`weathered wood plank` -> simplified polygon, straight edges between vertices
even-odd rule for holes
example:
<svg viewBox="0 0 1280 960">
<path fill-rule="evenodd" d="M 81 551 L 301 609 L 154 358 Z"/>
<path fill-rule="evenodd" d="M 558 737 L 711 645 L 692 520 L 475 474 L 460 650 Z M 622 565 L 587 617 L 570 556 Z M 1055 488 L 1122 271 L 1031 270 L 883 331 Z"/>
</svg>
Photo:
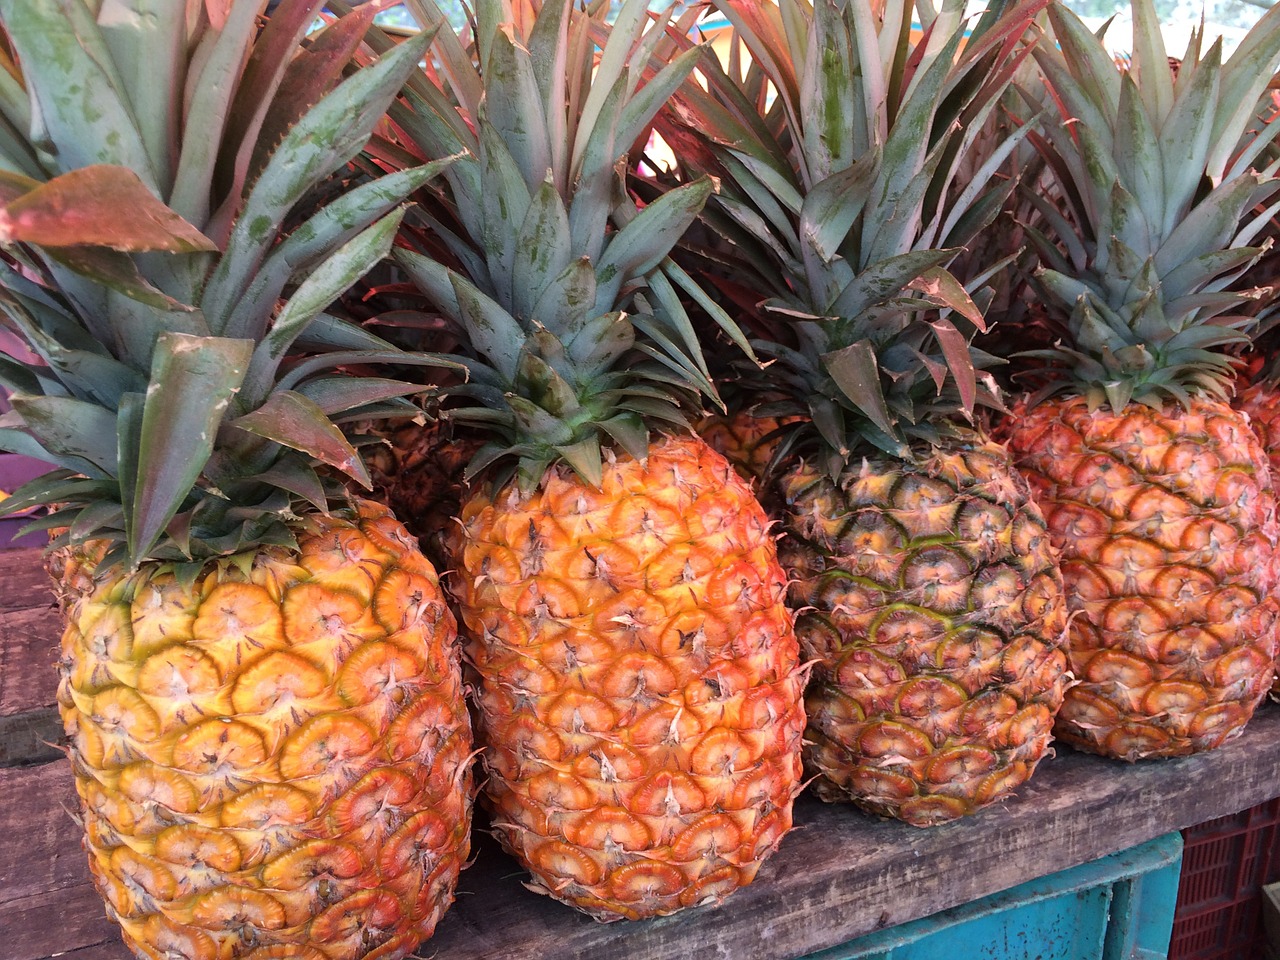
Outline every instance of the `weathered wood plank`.
<svg viewBox="0 0 1280 960">
<path fill-rule="evenodd" d="M 0 616 L 0 717 L 44 709 L 53 709 L 56 705 L 57 676 L 56 665 L 60 650 L 61 621 L 57 610 L 46 608 L 3 612 Z"/>
<path fill-rule="evenodd" d="M 108 944 L 116 951 L 102 956 L 120 958 L 127 955 L 114 924 L 107 919 L 102 903 L 92 885 L 80 839 L 82 830 L 69 813 L 77 804 L 69 764 L 62 762 L 38 766 L 0 770 L 0 932 L 5 960 L 34 960 L 83 947 Z"/>
<path fill-rule="evenodd" d="M 0 550 L 0 611 L 28 609 L 38 606 L 44 606 L 53 602 L 53 596 L 50 579 L 44 568 L 43 554 L 40 549 L 25 548 L 13 550 Z"/>
<path fill-rule="evenodd" d="M 78 814 L 78 799 L 75 794 L 70 766 L 67 762 L 0 770 L 0 904 L 5 905 L 63 891 L 89 880 L 88 869 L 81 847 L 81 828 L 72 814 Z"/>
<path fill-rule="evenodd" d="M 925 830 L 875 820 L 854 810 L 805 800 L 797 806 L 797 828 L 762 869 L 754 884 L 734 894 L 724 905 L 633 924 L 596 925 L 521 887 L 521 874 L 508 859 L 487 849 L 461 880 L 458 900 L 421 954 L 453 959 L 554 956 L 559 960 L 681 960 L 702 956 L 788 960 L 837 945 L 880 928 L 921 917 L 1146 841 L 1167 832 L 1240 810 L 1280 794 L 1280 706 L 1264 707 L 1241 739 L 1206 755 L 1130 766 L 1070 751 L 1042 764 L 1034 778 L 1009 802 L 953 824 Z"/>
<path fill-rule="evenodd" d="M 638 923 L 599 924 L 522 887 L 520 869 L 488 840 L 480 841 L 477 864 L 463 874 L 456 903 L 418 955 L 456 960 L 493 960 L 553 957 L 559 960 L 681 960 L 700 956 L 787 960 L 842 943 L 883 926 L 911 920 L 1137 844 L 1167 832 L 1240 810 L 1280 794 L 1280 706 L 1268 705 L 1239 740 L 1204 756 L 1129 766 L 1068 751 L 1046 763 L 1012 801 L 960 822 L 926 831 L 875 820 L 851 808 L 827 806 L 807 799 L 797 805 L 797 826 L 751 886 L 734 894 L 724 905 Z M 114 933 L 103 934 L 102 909 L 90 885 L 77 830 L 58 803 L 75 803 L 66 763 L 0 771 L 0 931 L 23 929 L 25 947 L 10 960 L 30 960 L 117 943 Z M 121 952 L 70 956 L 76 960 L 113 960 L 126 954 Z M 41 905 L 58 910 L 59 924 L 42 923 Z"/>
<path fill-rule="evenodd" d="M 70 955 L 83 960 L 123 960 L 132 956 L 121 940 L 116 925 L 106 917 L 102 903 L 93 888 L 68 890 L 69 898 L 55 901 L 44 898 L 32 903 L 18 903 L 8 907 L 3 921 L 12 927 L 0 926 L 4 933 L 4 949 L 7 960 L 42 960 L 46 955 L 50 931 L 56 931 L 60 942 L 89 943 L 84 951 L 76 950 Z M 60 951 L 56 960 L 66 960 L 67 954 Z"/>
<path fill-rule="evenodd" d="M 47 761 L 57 756 L 57 750 L 48 745 L 62 735 L 56 708 L 57 676 L 55 666 L 60 647 L 61 617 L 56 608 L 50 580 L 44 570 L 40 550 L 0 551 L 0 767 Z"/>
</svg>

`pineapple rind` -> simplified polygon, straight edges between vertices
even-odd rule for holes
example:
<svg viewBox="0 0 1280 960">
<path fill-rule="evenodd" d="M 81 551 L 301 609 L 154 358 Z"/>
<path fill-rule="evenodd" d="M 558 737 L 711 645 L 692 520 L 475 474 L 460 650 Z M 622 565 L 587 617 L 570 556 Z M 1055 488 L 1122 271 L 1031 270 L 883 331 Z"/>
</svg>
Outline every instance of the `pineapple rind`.
<svg viewBox="0 0 1280 960">
<path fill-rule="evenodd" d="M 1272 381 L 1259 381 L 1237 391 L 1233 401 L 1233 406 L 1247 415 L 1250 424 L 1268 457 L 1273 480 L 1280 474 L 1280 392 Z M 1280 699 L 1280 674 L 1273 681 L 1271 692 L 1273 699 Z"/>
<path fill-rule="evenodd" d="M 757 415 L 752 409 L 743 409 L 731 414 L 713 414 L 703 417 L 696 426 L 697 434 L 714 449 L 725 457 L 743 478 L 754 483 L 762 481 L 784 435 L 804 420 L 800 417 L 792 415 L 784 416 Z"/>
<path fill-rule="evenodd" d="M 695 437 L 670 438 L 655 444 L 645 462 L 622 456 L 608 459 L 599 490 L 585 484 L 564 467 L 553 469 L 539 488 L 523 492 L 514 481 L 492 496 L 477 494 L 465 504 L 459 572 L 452 583 L 468 638 L 467 655 L 482 679 L 476 690 L 489 798 L 499 839 L 533 874 L 535 888 L 605 921 L 659 915 L 722 898 L 750 881 L 791 825 L 792 798 L 800 786 L 803 674 L 769 522 L 747 487 L 723 459 Z"/>
<path fill-rule="evenodd" d="M 1080 682 L 1067 692 L 1056 734 L 1075 747 L 1125 760 L 1183 755 L 1216 747 L 1239 734 L 1272 683 L 1277 646 L 1277 528 L 1269 462 L 1245 417 L 1222 402 L 1197 398 L 1186 407 L 1130 405 L 1119 415 L 1104 407 L 1090 411 L 1086 399 L 1076 397 L 1016 409 L 1010 447 L 1044 511 L 1055 546 L 1059 549 L 1073 611 L 1069 646 L 1072 669 Z"/>
<path fill-rule="evenodd" d="M 789 533 L 779 550 L 790 575 L 791 603 L 800 612 L 796 627 L 806 658 L 816 662 L 807 695 L 806 763 L 818 777 L 813 789 L 824 801 L 852 800 L 868 810 L 922 827 L 945 822 L 1003 798 L 1028 778 L 1048 750 L 1053 722 L 1068 683 L 1064 645 L 1067 614 L 1060 575 L 1040 511 L 999 445 L 981 442 L 936 449 L 917 463 L 872 461 L 848 468 L 834 484 L 824 471 L 802 463 L 780 479 L 784 520 Z"/>
<path fill-rule="evenodd" d="M 780 546 L 803 650 L 815 665 L 807 697 L 806 759 L 824 800 L 848 799 L 920 826 L 951 820 L 1001 798 L 1025 780 L 1048 750 L 1052 721 L 1066 685 L 1064 588 L 1040 517 L 1002 452 L 972 439 L 975 409 L 1003 407 L 988 368 L 995 359 L 972 345 L 974 331 L 985 329 L 977 292 L 948 271 L 958 249 L 991 222 L 1011 186 L 1000 170 L 1031 124 L 977 151 L 978 135 L 1014 75 L 1036 4 L 995 6 L 962 38 L 963 3 L 892 2 L 873 9 L 855 2 L 758 4 L 748 0 L 713 0 L 743 43 L 733 68 L 708 79 L 727 109 L 700 111 L 697 95 L 688 97 L 692 117 L 750 113 L 750 130 L 672 122 L 693 148 L 691 166 L 722 170 L 726 179 L 703 219 L 725 242 L 707 255 L 741 287 L 734 299 L 760 320 L 759 352 L 778 360 L 747 387 L 785 394 L 770 412 L 802 414 L 808 422 L 780 435 L 773 515 L 787 533 Z M 964 158 L 978 167 L 967 187 L 955 179 Z M 924 38 L 913 48 L 907 29 L 914 18 L 924 25 Z M 764 95 L 766 80 L 779 94 L 771 106 Z"/>
<path fill-rule="evenodd" d="M 475 434 L 451 430 L 444 421 L 436 421 L 423 425 L 410 421 L 376 429 L 386 433 L 387 445 L 374 448 L 365 455 L 377 499 L 387 504 L 419 541 L 424 552 L 440 570 L 447 566 L 460 531 L 457 520 L 468 486 L 465 475 L 467 465 L 480 449 L 481 441 Z"/>
<path fill-rule="evenodd" d="M 459 870 L 469 855 L 472 750 L 454 624 L 431 567 L 386 508 L 362 501 L 355 516 L 310 519 L 300 524 L 298 552 L 273 547 L 211 567 L 189 587 L 154 563 L 123 577 L 115 567 L 90 576 L 95 559 L 87 550 L 67 604 L 59 698 L 86 829 L 86 846 L 94 880 L 135 955 L 150 960 L 245 960 L 282 955 L 329 960 L 403 957 L 431 933 L 451 901 Z"/>
<path fill-rule="evenodd" d="M 446 418 L 486 441 L 465 471 L 477 488 L 463 509 L 454 586 L 473 663 L 489 803 L 501 841 L 534 878 L 532 885 L 602 920 L 649 917 L 720 899 L 751 879 L 791 825 L 791 798 L 800 787 L 803 682 L 770 525 L 744 483 L 703 442 L 659 433 L 684 433 L 703 396 L 717 393 L 683 295 L 699 301 L 741 347 L 745 342 L 733 323 L 667 256 L 712 191 L 708 177 L 638 202 L 626 187 L 624 156 L 703 54 L 693 48 L 663 64 L 658 48 L 686 32 L 640 0 L 626 0 L 606 24 L 607 5 L 500 0 L 477 9 L 475 52 L 438 44 L 435 76 L 392 110 L 410 153 L 454 152 L 465 139 L 471 154 L 450 167 L 442 197 L 425 197 L 426 223 L 449 231 L 410 231 L 396 260 L 460 338 L 469 381 L 447 391 Z"/>
</svg>

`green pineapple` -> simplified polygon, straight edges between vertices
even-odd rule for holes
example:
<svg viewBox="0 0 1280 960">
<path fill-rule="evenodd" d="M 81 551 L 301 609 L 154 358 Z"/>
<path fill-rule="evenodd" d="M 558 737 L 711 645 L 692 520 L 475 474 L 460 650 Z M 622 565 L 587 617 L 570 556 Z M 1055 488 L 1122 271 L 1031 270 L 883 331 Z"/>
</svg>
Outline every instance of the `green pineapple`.
<svg viewBox="0 0 1280 960">
<path fill-rule="evenodd" d="M 1041 515 L 1002 451 L 973 425 L 975 408 L 1000 406 L 987 357 L 969 344 L 984 317 L 946 266 L 991 220 L 1012 188 L 1001 167 L 1026 130 L 996 141 L 965 184 L 954 180 L 1025 52 L 1021 38 L 1041 3 L 983 17 L 962 47 L 962 3 L 888 2 L 876 12 L 857 2 L 756 4 L 748 0 L 716 0 L 743 48 L 724 73 L 707 63 L 708 92 L 682 91 L 677 97 L 679 122 L 662 127 L 688 166 L 720 171 L 725 184 L 703 217 L 722 244 L 702 253 L 737 284 L 755 290 L 762 315 L 790 322 L 787 339 L 756 340 L 756 350 L 777 360 L 762 383 L 787 396 L 761 413 L 802 416 L 773 453 L 773 510 L 786 533 L 780 544 L 803 650 L 815 664 L 807 695 L 806 758 L 823 799 L 846 799 L 920 826 L 944 822 L 996 801 L 1027 779 L 1048 748 L 1052 723 L 1066 686 L 1063 588 Z M 914 15 L 925 25 L 920 41 L 908 40 Z"/>
</svg>

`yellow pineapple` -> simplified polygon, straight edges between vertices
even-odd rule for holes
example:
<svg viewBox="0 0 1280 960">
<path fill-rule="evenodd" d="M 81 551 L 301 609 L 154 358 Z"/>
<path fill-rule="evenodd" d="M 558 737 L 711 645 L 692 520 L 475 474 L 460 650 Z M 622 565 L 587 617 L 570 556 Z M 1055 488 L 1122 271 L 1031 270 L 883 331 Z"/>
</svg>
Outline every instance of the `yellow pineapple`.
<svg viewBox="0 0 1280 960">
<path fill-rule="evenodd" d="M 663 17 L 651 23 L 645 0 L 627 0 L 609 29 L 603 4 L 584 12 L 570 1 L 488 4 L 477 11 L 478 64 L 459 51 L 435 71 L 450 78 L 450 91 L 419 83 L 390 113 L 408 151 L 430 156 L 470 153 L 449 168 L 445 209 L 427 216 L 465 226 L 465 236 L 452 235 L 455 268 L 413 250 L 395 252 L 406 273 L 463 335 L 470 382 L 451 391 L 449 419 L 488 438 L 468 470 L 476 480 L 466 502 L 451 587 L 460 607 L 468 657 L 478 673 L 477 703 L 488 799 L 499 840 L 533 875 L 534 887 L 603 920 L 649 917 L 721 899 L 750 880 L 790 827 L 792 801 L 801 781 L 802 672 L 769 523 L 747 485 L 686 426 L 700 393 L 714 394 L 692 326 L 674 289 L 692 281 L 664 257 L 710 192 L 707 181 L 673 191 L 638 209 L 623 190 L 620 161 L 672 89 L 688 76 L 696 51 L 649 75 L 646 46 L 662 36 Z"/>
<path fill-rule="evenodd" d="M 193 583 L 184 583 L 166 565 L 145 564 L 133 575 L 99 571 L 92 588 L 68 605 L 59 697 L 83 809 L 90 868 L 113 916 L 140 958 L 266 958 L 284 945 L 321 957 L 403 957 L 430 933 L 451 901 L 458 870 L 468 855 L 470 738 L 454 645 L 455 627 L 430 564 L 386 509 L 364 500 L 351 509 L 299 522 L 297 548 L 269 547 L 206 565 Z"/>
<path fill-rule="evenodd" d="M 752 291 L 763 315 L 790 329 L 754 343 L 776 363 L 741 389 L 750 396 L 781 392 L 770 412 L 801 418 L 779 433 L 764 499 L 786 535 L 779 543 L 803 652 L 814 665 L 806 694 L 806 758 L 817 794 L 925 826 L 952 820 L 1009 795 L 1047 754 L 1053 720 L 1066 687 L 1065 596 L 1042 516 L 1003 451 L 972 428 L 975 406 L 1000 406 L 983 354 L 969 344 L 983 316 L 946 266 L 993 214 L 1011 186 L 995 174 L 1023 134 L 983 140 L 990 152 L 977 157 L 966 129 L 980 130 L 1012 73 L 1011 54 L 1035 12 L 1033 5 L 978 21 L 961 51 L 963 4 L 885 3 L 872 15 L 864 4 L 716 0 L 742 47 L 728 71 L 708 71 L 708 87 L 721 109 L 694 90 L 681 92 L 672 131 L 686 168 L 720 174 L 723 186 L 702 217 L 721 245 L 705 257 Z M 957 166 L 971 161 L 976 185 L 944 204 Z M 918 47 L 904 41 L 913 16 L 926 26 Z M 911 70 L 913 78 L 887 88 L 872 78 L 899 77 Z"/>
<path fill-rule="evenodd" d="M 1203 55 L 1195 37 L 1174 80 L 1168 69 L 1158 18 L 1150 0 L 1134 0 L 1134 58 L 1129 71 L 1117 72 L 1102 42 L 1064 7 L 1048 10 L 1055 43 L 1042 43 L 1034 52 L 1052 95 L 1043 106 L 1065 105 L 1074 121 L 1046 123 L 1041 147 L 1055 172 L 1072 182 L 1035 184 L 1027 194 L 1042 216 L 1031 231 L 1043 266 L 1034 279 L 1038 296 L 1066 336 L 1057 347 L 1034 354 L 1046 362 L 1041 389 L 1017 408 L 1006 427 L 1011 450 L 1043 507 L 1074 605 L 1068 648 L 1078 683 L 1067 692 L 1056 734 L 1083 749 L 1126 760 L 1179 755 L 1212 748 L 1239 734 L 1271 682 L 1276 647 L 1276 503 L 1267 459 L 1243 416 L 1226 402 L 1233 374 L 1225 347 L 1247 343 L 1247 319 L 1235 309 L 1253 294 L 1230 291 L 1230 280 L 1263 252 L 1247 244 L 1257 228 L 1249 211 L 1274 200 L 1275 184 L 1250 167 L 1276 132 L 1251 126 L 1251 110 L 1280 62 L 1280 10 L 1270 11 L 1224 64 L 1219 39 Z M 1063 196 L 1066 216 L 1045 196 Z"/>
<path fill-rule="evenodd" d="M 48 504 L 65 620 L 59 696 L 94 880 L 132 953 L 147 960 L 399 960 L 433 932 L 469 854 L 472 744 L 454 623 L 429 562 L 386 508 L 348 496 L 338 475 L 367 488 L 370 481 L 353 444 L 334 422 L 406 414 L 419 385 L 341 374 L 351 363 L 422 363 L 325 310 L 390 250 L 404 197 L 438 173 L 443 162 L 358 184 L 342 173 L 427 47 L 425 36 L 344 77 L 342 55 L 324 69 L 300 46 L 320 7 L 318 0 L 284 0 L 264 26 L 265 0 L 157 4 L 135 17 L 85 0 L 0 0 L 6 67 L 23 80 L 6 97 L 7 114 L 26 96 L 30 142 L 11 131 L 1 147 L 0 314 L 42 362 L 5 358 L 0 377 L 14 392 L 0 447 L 40 457 L 58 468 L 16 491 L 0 512 Z M 333 22 L 312 43 L 332 54 L 360 43 L 373 9 Z M 279 83 L 312 107 L 282 110 L 265 96 Z M 302 200 L 338 194 L 326 207 Z"/>
</svg>

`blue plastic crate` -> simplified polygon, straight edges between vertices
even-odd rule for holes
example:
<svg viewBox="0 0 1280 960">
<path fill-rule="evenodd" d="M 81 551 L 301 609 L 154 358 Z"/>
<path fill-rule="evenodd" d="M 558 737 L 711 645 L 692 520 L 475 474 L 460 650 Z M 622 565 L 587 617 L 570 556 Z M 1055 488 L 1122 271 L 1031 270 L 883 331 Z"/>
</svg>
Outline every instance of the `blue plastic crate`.
<svg viewBox="0 0 1280 960">
<path fill-rule="evenodd" d="M 1175 910 L 1182 851 L 1182 836 L 1171 833 L 1134 848 L 1012 888 L 979 900 L 863 937 L 840 946 L 809 956 L 806 960 L 1065 960 L 1154 960 L 1167 957 Z"/>
</svg>

